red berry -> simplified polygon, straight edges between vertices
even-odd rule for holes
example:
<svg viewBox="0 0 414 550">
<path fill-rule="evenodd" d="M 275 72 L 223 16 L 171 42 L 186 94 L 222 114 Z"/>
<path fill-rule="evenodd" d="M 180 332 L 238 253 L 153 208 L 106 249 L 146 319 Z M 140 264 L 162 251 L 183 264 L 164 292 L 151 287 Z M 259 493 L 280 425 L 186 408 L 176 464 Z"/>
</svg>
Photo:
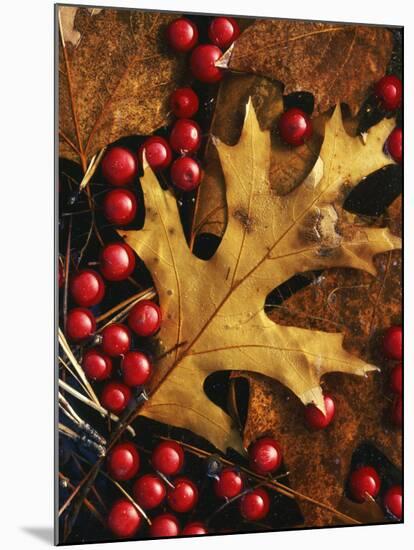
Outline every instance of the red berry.
<svg viewBox="0 0 414 550">
<path fill-rule="evenodd" d="M 167 33 L 167 38 L 171 48 L 178 52 L 186 52 L 192 49 L 198 41 L 198 30 L 195 24 L 187 18 L 179 18 L 174 21 L 168 26 Z"/>
<path fill-rule="evenodd" d="M 298 146 L 302 144 L 312 136 L 312 123 L 310 118 L 303 110 L 296 108 L 290 108 L 281 115 L 279 122 L 279 130 L 282 140 L 288 144 L 294 146 Z"/>
<path fill-rule="evenodd" d="M 135 305 L 131 310 L 128 317 L 128 323 L 130 327 L 138 336 L 143 337 L 151 336 L 157 332 L 160 326 L 162 318 L 160 309 L 154 302 L 147 300 L 142 300 Z"/>
<path fill-rule="evenodd" d="M 184 527 L 182 531 L 182 535 L 190 536 L 195 535 L 204 535 L 208 533 L 208 532 L 205 526 L 200 522 L 191 522 Z"/>
<path fill-rule="evenodd" d="M 166 168 L 170 165 L 172 158 L 172 154 L 170 146 L 164 138 L 157 136 L 152 136 L 146 140 L 139 150 L 139 157 L 142 163 L 144 158 L 143 154 L 145 150 L 145 158 L 147 162 L 153 170 L 162 170 Z"/>
<path fill-rule="evenodd" d="M 178 521 L 176 517 L 172 514 L 162 514 L 152 519 L 152 524 L 149 532 L 151 537 L 174 537 L 179 535 L 180 529 Z"/>
<path fill-rule="evenodd" d="M 391 373 L 390 382 L 390 386 L 392 391 L 400 395 L 402 394 L 402 363 L 400 363 L 394 367 Z"/>
<path fill-rule="evenodd" d="M 385 494 L 383 499 L 384 505 L 389 513 L 399 520 L 401 520 L 403 511 L 402 506 L 402 487 L 397 485 L 387 490 Z"/>
<path fill-rule="evenodd" d="M 127 185 L 133 182 L 137 174 L 137 164 L 135 156 L 127 148 L 116 146 L 109 149 L 106 153 L 102 161 L 101 167 L 103 176 L 107 182 L 115 186 L 122 186 Z"/>
<path fill-rule="evenodd" d="M 131 275 L 135 268 L 135 256 L 133 250 L 125 243 L 112 243 L 107 245 L 102 249 L 100 257 L 100 268 L 101 272 L 106 279 L 110 281 L 119 281 L 127 279 Z"/>
<path fill-rule="evenodd" d="M 170 138 L 171 147 L 177 152 L 181 154 L 193 153 L 193 152 L 197 151 L 201 143 L 201 129 L 195 121 L 188 119 L 178 119 L 175 123 L 171 131 Z"/>
<path fill-rule="evenodd" d="M 173 441 L 163 441 L 154 449 L 151 460 L 153 468 L 165 475 L 175 475 L 181 470 L 184 460 L 184 453 L 181 446 L 177 443 Z"/>
<path fill-rule="evenodd" d="M 71 279 L 70 288 L 71 294 L 76 303 L 81 306 L 86 307 L 97 305 L 103 299 L 105 292 L 105 285 L 101 276 L 94 270 L 89 269 L 87 270 L 83 270 L 75 274 Z"/>
<path fill-rule="evenodd" d="M 402 128 L 395 128 L 391 133 L 388 138 L 386 144 L 386 149 L 395 162 L 400 163 L 402 162 L 402 141 L 403 143 Z"/>
<path fill-rule="evenodd" d="M 111 509 L 108 518 L 108 525 L 111 531 L 117 536 L 121 538 L 128 538 L 133 536 L 139 529 L 141 522 L 141 517 L 136 509 L 128 499 L 122 499 L 115 503 Z"/>
<path fill-rule="evenodd" d="M 397 426 L 401 427 L 403 422 L 403 404 L 402 397 L 403 396 L 399 395 L 395 397 L 392 408 L 392 422 Z"/>
<path fill-rule="evenodd" d="M 182 157 L 175 160 L 171 168 L 171 178 L 174 185 L 183 191 L 191 191 L 198 187 L 201 179 L 201 171 L 198 163 L 193 159 L 189 157 Z"/>
<path fill-rule="evenodd" d="M 102 347 L 104 352 L 110 356 L 114 357 L 125 354 L 130 349 L 131 341 L 131 336 L 127 327 L 122 324 L 115 323 L 110 325 L 109 325 L 102 330 Z"/>
<path fill-rule="evenodd" d="M 109 378 L 112 372 L 112 362 L 110 358 L 106 355 L 102 353 L 95 349 L 91 349 L 86 352 L 83 357 L 82 364 L 83 369 L 87 377 L 91 379 L 100 381 Z"/>
<path fill-rule="evenodd" d="M 103 205 L 103 212 L 108 221 L 116 225 L 122 226 L 131 223 L 135 217 L 137 209 L 137 203 L 135 195 L 131 191 L 124 189 L 114 189 L 106 194 Z"/>
<path fill-rule="evenodd" d="M 217 17 L 211 22 L 208 31 L 208 35 L 211 42 L 217 46 L 222 49 L 226 49 L 236 40 L 240 33 L 240 30 L 238 25 L 234 18 L 221 17 Z"/>
<path fill-rule="evenodd" d="M 256 441 L 250 446 L 249 451 L 250 467 L 256 472 L 262 474 L 273 473 L 279 468 L 282 462 L 282 450 L 280 445 L 276 440 L 266 437 Z"/>
<path fill-rule="evenodd" d="M 243 481 L 241 476 L 238 472 L 231 468 L 226 468 L 221 471 L 218 480 L 215 480 L 214 485 L 214 489 L 216 494 L 219 498 L 228 499 L 232 498 L 240 494 L 243 489 Z"/>
<path fill-rule="evenodd" d="M 331 396 L 327 395 L 324 398 L 325 410 L 325 414 L 317 407 L 312 404 L 308 405 L 305 409 L 305 420 L 307 425 L 309 429 L 316 430 L 320 430 L 325 428 L 330 425 L 334 417 L 335 413 L 335 404 Z"/>
<path fill-rule="evenodd" d="M 215 45 L 200 45 L 195 48 L 191 55 L 190 64 L 192 72 L 195 78 L 205 83 L 215 83 L 221 80 L 223 76 L 223 70 L 215 66 L 215 63 L 219 60 L 222 55 L 222 51 Z"/>
<path fill-rule="evenodd" d="M 358 502 L 364 502 L 367 498 L 367 496 L 374 498 L 378 495 L 381 483 L 378 474 L 374 468 L 369 466 L 361 467 L 352 472 L 349 485 L 351 494 L 353 499 Z"/>
<path fill-rule="evenodd" d="M 190 118 L 194 116 L 198 110 L 199 106 L 199 100 L 197 94 L 190 88 L 179 88 L 174 91 L 170 97 L 170 101 L 171 109 L 174 115 L 178 118 Z"/>
<path fill-rule="evenodd" d="M 68 312 L 66 326 L 66 335 L 71 340 L 77 342 L 90 338 L 94 333 L 96 326 L 96 322 L 92 313 L 87 309 L 78 307 L 73 309 Z"/>
<path fill-rule="evenodd" d="M 384 109 L 389 110 L 394 110 L 400 107 L 402 98 L 402 84 L 400 79 L 394 75 L 387 75 L 380 79 L 375 88 L 375 94 L 379 99 Z"/>
<path fill-rule="evenodd" d="M 108 457 L 107 462 L 108 471 L 113 478 L 120 481 L 127 481 L 134 477 L 138 472 L 140 465 L 140 457 L 137 449 L 135 445 L 129 442 L 118 444 L 113 448 Z"/>
<path fill-rule="evenodd" d="M 122 383 L 114 382 L 109 382 L 103 389 L 101 397 L 101 401 L 104 407 L 112 412 L 119 413 L 126 409 L 131 397 L 131 393 L 129 388 Z"/>
<path fill-rule="evenodd" d="M 166 491 L 165 484 L 159 476 L 151 474 L 145 474 L 145 475 L 137 479 L 133 488 L 134 496 L 137 503 L 146 510 L 154 509 L 161 504 L 166 496 Z"/>
<path fill-rule="evenodd" d="M 133 351 L 129 351 L 124 356 L 121 363 L 121 367 L 124 383 L 131 387 L 144 385 L 149 379 L 151 372 L 151 364 L 147 356 L 141 352 Z"/>
<path fill-rule="evenodd" d="M 270 506 L 270 501 L 267 493 L 263 488 L 258 488 L 242 497 L 240 504 L 240 509 L 242 516 L 246 519 L 250 521 L 257 521 L 262 519 L 268 514 Z"/>
<path fill-rule="evenodd" d="M 402 326 L 392 326 L 385 331 L 383 338 L 383 350 L 387 358 L 397 360 L 402 360 Z"/>
<path fill-rule="evenodd" d="M 187 478 L 182 477 L 176 479 L 174 482 L 174 488 L 168 491 L 168 501 L 170 508 L 176 512 L 183 513 L 189 512 L 191 510 L 196 506 L 198 499 L 198 490 L 195 484 Z"/>
</svg>

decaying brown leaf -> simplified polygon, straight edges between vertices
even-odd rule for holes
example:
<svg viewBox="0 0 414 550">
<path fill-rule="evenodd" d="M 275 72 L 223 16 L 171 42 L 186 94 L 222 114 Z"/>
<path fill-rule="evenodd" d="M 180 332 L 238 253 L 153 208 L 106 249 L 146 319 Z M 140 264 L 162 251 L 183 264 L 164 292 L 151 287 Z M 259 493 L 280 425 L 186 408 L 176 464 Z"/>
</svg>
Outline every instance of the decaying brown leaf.
<svg viewBox="0 0 414 550">
<path fill-rule="evenodd" d="M 316 113 L 321 113 L 339 102 L 347 103 L 355 116 L 370 91 L 371 86 L 384 74 L 391 55 L 393 41 L 390 31 L 382 27 L 287 20 L 267 20 L 257 21 L 245 31 L 235 43 L 233 51 L 225 55 L 221 64 L 233 70 L 257 74 L 283 82 L 285 95 L 297 91 L 307 91 L 314 95 Z"/>
<path fill-rule="evenodd" d="M 172 90 L 177 87 L 184 70 L 184 60 L 167 49 L 163 35 L 166 25 L 174 18 L 174 14 L 164 14 L 115 9 L 95 10 L 63 6 L 59 8 L 60 43 L 59 74 L 59 111 L 60 155 L 78 161 L 80 157 L 87 161 L 101 148 L 122 137 L 134 134 L 149 134 L 168 121 L 168 97 Z"/>
</svg>

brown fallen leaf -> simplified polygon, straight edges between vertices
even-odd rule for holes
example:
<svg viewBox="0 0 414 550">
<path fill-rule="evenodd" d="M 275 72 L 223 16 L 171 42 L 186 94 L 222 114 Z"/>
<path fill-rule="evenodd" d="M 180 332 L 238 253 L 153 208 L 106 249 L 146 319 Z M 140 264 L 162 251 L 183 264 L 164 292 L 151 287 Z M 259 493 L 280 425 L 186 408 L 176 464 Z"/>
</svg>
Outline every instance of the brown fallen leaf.
<svg viewBox="0 0 414 550">
<path fill-rule="evenodd" d="M 166 25 L 174 18 L 174 14 L 161 14 L 131 10 L 76 8 L 60 5 L 58 12 L 60 35 L 59 64 L 59 119 L 60 155 L 77 161 L 81 159 L 83 166 L 98 150 L 121 137 L 133 134 L 149 134 L 168 121 L 168 96 L 178 84 L 184 73 L 184 59 L 168 51 L 163 36 Z"/>
<path fill-rule="evenodd" d="M 240 140 L 234 147 L 215 141 L 225 177 L 228 214 L 227 228 L 216 254 L 208 261 L 200 260 L 191 253 L 184 238 L 175 198 L 170 191 L 163 191 L 151 169 L 147 166 L 141 179 L 146 212 L 143 230 L 119 232 L 145 263 L 152 275 L 159 298 L 164 318 L 158 338 L 159 354 L 154 377 L 148 389 L 150 399 L 137 411 L 147 417 L 193 431 L 224 451 L 228 446 L 243 451 L 240 435 L 228 415 L 208 398 L 202 389 L 206 378 L 217 370 L 242 370 L 265 375 L 278 380 L 305 403 L 313 402 L 324 410 L 320 379 L 327 371 L 363 375 L 376 368 L 342 348 L 342 335 L 279 325 L 270 320 L 264 310 L 265 299 L 269 292 L 298 272 L 335 266 L 350 266 L 376 273 L 372 260 L 375 254 L 400 247 L 400 241 L 385 228 L 365 227 L 342 234 L 336 232 L 336 218 L 341 219 L 344 188 L 349 191 L 363 176 L 393 162 L 383 153 L 383 143 L 394 122 L 387 119 L 370 129 L 365 143 L 348 135 L 342 125 L 341 111 L 338 107 L 326 125 L 324 143 L 314 169 L 304 182 L 287 195 L 278 197 L 269 186 L 270 133 L 260 129 L 254 108 L 249 100 Z"/>
<path fill-rule="evenodd" d="M 235 43 L 232 52 L 226 52 L 220 62 L 220 66 L 228 66 L 231 70 L 257 74 L 274 79 L 284 84 L 284 94 L 299 91 L 311 92 L 315 99 L 315 113 L 321 113 L 339 102 L 348 103 L 352 114 L 356 114 L 369 93 L 372 85 L 384 75 L 392 52 L 393 41 L 391 32 L 384 27 L 287 20 L 273 20 L 267 19 L 257 21 L 243 33 Z"/>
</svg>

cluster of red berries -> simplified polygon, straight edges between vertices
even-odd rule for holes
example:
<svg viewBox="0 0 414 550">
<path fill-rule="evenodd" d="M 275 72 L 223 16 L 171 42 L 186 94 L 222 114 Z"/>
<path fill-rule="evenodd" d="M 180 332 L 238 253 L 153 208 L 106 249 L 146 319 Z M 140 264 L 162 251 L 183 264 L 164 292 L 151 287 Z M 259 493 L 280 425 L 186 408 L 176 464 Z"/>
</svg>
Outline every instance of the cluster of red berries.
<svg viewBox="0 0 414 550">
<path fill-rule="evenodd" d="M 383 338 L 383 352 L 387 359 L 394 362 L 390 378 L 390 389 L 395 395 L 392 407 L 391 420 L 397 426 L 402 426 L 403 415 L 402 378 L 402 326 L 391 326 L 385 332 Z"/>
</svg>

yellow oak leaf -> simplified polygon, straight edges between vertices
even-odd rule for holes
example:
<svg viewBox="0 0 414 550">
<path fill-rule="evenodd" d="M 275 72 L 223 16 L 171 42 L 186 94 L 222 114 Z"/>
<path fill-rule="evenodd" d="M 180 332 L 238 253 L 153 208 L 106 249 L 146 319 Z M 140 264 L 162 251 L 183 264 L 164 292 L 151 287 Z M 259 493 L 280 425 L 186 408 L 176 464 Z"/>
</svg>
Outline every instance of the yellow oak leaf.
<svg viewBox="0 0 414 550">
<path fill-rule="evenodd" d="M 203 389 L 204 382 L 211 373 L 222 370 L 235 370 L 259 373 L 278 380 L 296 394 L 304 404 L 312 402 L 324 410 L 320 380 L 325 373 L 336 371 L 362 376 L 376 368 L 343 349 L 343 335 L 278 325 L 269 319 L 264 310 L 265 300 L 270 291 L 294 275 L 304 271 L 343 266 L 376 272 L 372 260 L 375 254 L 400 247 L 400 240 L 385 228 L 355 227 L 343 213 L 342 204 L 347 193 L 366 175 L 393 162 L 383 153 L 383 144 L 394 124 L 393 120 L 384 120 L 370 130 L 365 140 L 350 137 L 344 129 L 339 106 L 326 124 L 324 141 L 319 158 L 307 179 L 286 196 L 276 196 L 269 184 L 270 131 L 261 130 L 252 104 L 249 99 L 242 133 L 237 144 L 230 146 L 215 140 L 225 179 L 228 219 L 224 236 L 214 256 L 208 262 L 195 257 L 187 245 L 182 229 L 175 198 L 170 191 L 163 191 L 148 165 L 141 180 L 146 210 L 145 224 L 141 231 L 119 231 L 145 263 L 152 275 L 163 313 L 163 322 L 158 337 L 160 351 L 152 383 L 148 389 L 149 399 L 139 412 L 144 416 L 195 432 L 223 451 L 230 446 L 242 453 L 241 438 L 230 417 L 207 397 Z"/>
</svg>

